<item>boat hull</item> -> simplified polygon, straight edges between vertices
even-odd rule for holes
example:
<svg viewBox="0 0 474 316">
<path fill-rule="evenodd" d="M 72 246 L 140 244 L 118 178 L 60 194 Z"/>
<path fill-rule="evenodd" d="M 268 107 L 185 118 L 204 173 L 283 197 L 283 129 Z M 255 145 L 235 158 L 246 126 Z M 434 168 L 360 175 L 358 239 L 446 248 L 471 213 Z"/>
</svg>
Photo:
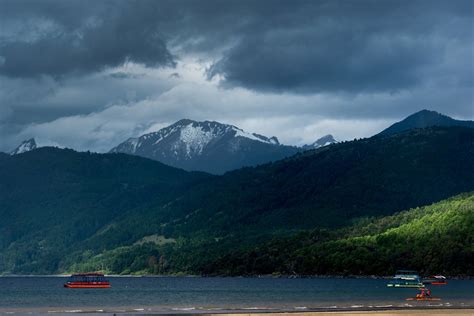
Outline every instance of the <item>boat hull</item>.
<svg viewBox="0 0 474 316">
<path fill-rule="evenodd" d="M 65 286 L 63 287 L 68 288 L 109 288 L 111 287 L 110 284 L 67 284 L 67 283 L 63 285 Z"/>
<path fill-rule="evenodd" d="M 423 284 L 432 285 L 446 285 L 447 283 L 447 281 L 443 280 L 436 280 L 428 279 L 424 279 L 423 282 Z"/>
</svg>

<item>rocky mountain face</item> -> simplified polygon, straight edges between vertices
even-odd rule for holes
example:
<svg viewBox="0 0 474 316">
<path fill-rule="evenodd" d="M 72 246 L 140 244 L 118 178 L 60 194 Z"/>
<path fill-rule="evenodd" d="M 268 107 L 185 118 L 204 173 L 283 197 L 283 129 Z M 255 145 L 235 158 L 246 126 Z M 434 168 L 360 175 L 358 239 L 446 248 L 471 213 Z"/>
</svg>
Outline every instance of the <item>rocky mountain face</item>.
<svg viewBox="0 0 474 316">
<path fill-rule="evenodd" d="M 13 150 L 10 154 L 13 155 L 24 153 L 35 149 L 37 148 L 37 145 L 34 138 L 32 138 L 22 142 L 18 147 Z"/>
<path fill-rule="evenodd" d="M 123 153 L 141 156 L 159 161 L 168 165 L 188 170 L 203 171 L 216 174 L 221 174 L 227 171 L 247 166 L 253 166 L 285 158 L 299 152 L 300 148 L 291 146 L 281 145 L 276 137 L 268 137 L 253 133 L 248 133 L 234 126 L 211 121 L 198 122 L 192 120 L 184 119 L 158 131 L 143 135 L 137 138 L 131 138 L 115 147 L 109 152 L 114 153 Z"/>
<path fill-rule="evenodd" d="M 469 121 L 457 120 L 445 115 L 439 113 L 434 111 L 424 110 L 412 114 L 403 120 L 392 125 L 384 130 L 377 135 L 390 135 L 404 131 L 416 128 L 425 128 L 435 126 L 448 127 L 453 126 L 457 126 L 474 128 L 474 121 Z"/>
</svg>

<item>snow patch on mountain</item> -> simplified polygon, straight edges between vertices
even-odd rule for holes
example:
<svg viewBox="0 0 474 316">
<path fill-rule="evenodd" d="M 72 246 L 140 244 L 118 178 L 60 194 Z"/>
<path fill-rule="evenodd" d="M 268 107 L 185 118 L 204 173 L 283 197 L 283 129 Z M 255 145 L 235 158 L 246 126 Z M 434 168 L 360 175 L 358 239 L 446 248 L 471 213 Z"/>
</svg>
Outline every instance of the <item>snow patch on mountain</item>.
<svg viewBox="0 0 474 316">
<path fill-rule="evenodd" d="M 190 124 L 181 129 L 179 141 L 185 144 L 187 158 L 191 158 L 193 154 L 200 155 L 207 144 L 215 138 L 214 130 L 207 131 L 203 130 L 202 126 L 194 126 L 194 124 Z M 178 149 L 180 144 L 177 141 L 174 145 L 174 149 Z"/>
<path fill-rule="evenodd" d="M 280 145 L 280 143 L 277 137 L 274 136 L 270 138 L 269 141 L 274 144 L 276 145 Z"/>
<path fill-rule="evenodd" d="M 155 139 L 154 144 L 158 144 L 159 143 L 164 139 L 165 139 L 172 134 L 178 131 L 181 127 L 182 126 L 176 126 L 172 127 L 168 127 L 152 133 L 141 136 L 145 139 L 151 138 Z"/>
<path fill-rule="evenodd" d="M 128 142 L 132 148 L 132 151 L 135 152 L 137 147 L 139 143 L 139 139 L 137 138 L 130 138 Z"/>
<path fill-rule="evenodd" d="M 12 155 L 20 154 L 23 153 L 36 149 L 37 147 L 36 143 L 34 138 L 32 138 L 22 142 L 17 148 L 10 153 Z"/>
<path fill-rule="evenodd" d="M 270 144 L 279 144 L 277 138 L 275 137 L 273 137 L 269 139 L 267 137 L 253 133 L 253 134 L 248 133 L 234 126 L 232 126 L 232 128 L 235 132 L 234 138 L 235 137 L 244 137 L 249 139 L 258 141 Z M 276 143 L 275 141 L 276 139 Z"/>
</svg>

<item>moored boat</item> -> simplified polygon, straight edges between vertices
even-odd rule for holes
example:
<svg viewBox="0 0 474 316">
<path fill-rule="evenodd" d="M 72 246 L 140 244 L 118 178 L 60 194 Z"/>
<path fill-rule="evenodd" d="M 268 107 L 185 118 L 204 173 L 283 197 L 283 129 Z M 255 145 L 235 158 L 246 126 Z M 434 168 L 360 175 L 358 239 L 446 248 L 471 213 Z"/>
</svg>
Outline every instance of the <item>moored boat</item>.
<svg viewBox="0 0 474 316">
<path fill-rule="evenodd" d="M 438 285 L 446 285 L 447 283 L 446 277 L 441 275 L 433 275 L 435 276 L 430 276 L 426 278 L 423 278 L 422 282 L 423 284 Z"/>
<path fill-rule="evenodd" d="M 423 284 L 419 275 L 416 271 L 408 270 L 398 270 L 392 280 L 388 282 L 387 286 L 389 287 L 412 288 L 418 288 L 423 287 Z"/>
<path fill-rule="evenodd" d="M 64 287 L 69 288 L 110 288 L 110 282 L 105 278 L 104 274 L 98 273 L 82 273 L 78 274 L 73 274 L 64 285 Z"/>
<path fill-rule="evenodd" d="M 432 297 L 431 290 L 426 286 L 431 285 L 443 285 L 447 284 L 446 277 L 439 275 L 435 275 L 427 277 L 421 278 L 419 274 L 415 271 L 409 270 L 398 270 L 392 280 L 387 283 L 387 287 L 410 288 L 418 288 L 419 292 L 415 297 L 407 298 L 408 301 L 438 301 L 442 299 L 436 297 Z"/>
</svg>

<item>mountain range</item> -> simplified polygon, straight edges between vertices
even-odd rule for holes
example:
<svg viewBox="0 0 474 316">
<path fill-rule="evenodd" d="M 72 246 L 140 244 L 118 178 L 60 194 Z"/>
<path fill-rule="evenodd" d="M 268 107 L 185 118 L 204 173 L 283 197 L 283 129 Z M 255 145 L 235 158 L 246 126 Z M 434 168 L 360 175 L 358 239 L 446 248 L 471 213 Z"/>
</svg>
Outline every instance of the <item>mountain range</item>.
<svg viewBox="0 0 474 316">
<path fill-rule="evenodd" d="M 252 166 L 281 159 L 293 155 L 301 150 L 292 146 L 281 145 L 276 137 L 267 137 L 257 134 L 248 133 L 234 126 L 210 121 L 199 122 L 184 119 L 158 131 L 143 135 L 137 138 L 131 138 L 115 147 L 109 152 L 114 153 L 123 153 L 141 156 L 159 161 L 168 165 L 188 170 L 196 170 L 219 174 L 245 166 Z"/>
<path fill-rule="evenodd" d="M 474 129 L 466 126 L 432 126 L 418 129 L 417 117 L 438 115 L 423 111 L 396 126 L 415 126 L 409 130 L 383 132 L 370 138 L 336 143 L 329 146 L 322 146 L 333 139 L 324 139 L 311 150 L 301 150 L 283 159 L 215 175 L 178 169 L 150 159 L 118 152 L 101 154 L 48 147 L 35 148 L 34 140 L 26 141 L 10 155 L 0 153 L 0 273 L 42 274 L 103 269 L 110 273 L 178 273 L 235 275 L 269 273 L 299 274 L 352 273 L 390 273 L 403 263 L 428 273 L 462 274 L 473 270 L 471 246 L 474 232 L 472 193 L 442 202 L 439 207 L 428 205 L 474 189 Z M 162 143 L 163 149 L 176 147 L 180 155 L 193 157 L 220 142 L 225 146 L 231 142 L 280 146 L 277 139 L 246 133 L 235 127 L 212 122 L 202 123 L 185 120 L 142 139 L 145 144 Z M 427 207 L 406 213 L 396 213 L 421 206 Z M 427 242 L 430 238 L 447 247 Z"/>
<path fill-rule="evenodd" d="M 305 150 L 314 149 L 336 143 L 332 135 L 327 135 L 308 145 L 301 147 L 282 145 L 276 137 L 268 137 L 254 133 L 248 133 L 235 126 L 211 121 L 199 122 L 185 119 L 177 122 L 156 132 L 146 134 L 136 138 L 131 138 L 115 147 L 109 152 L 114 153 L 123 153 L 140 156 L 156 160 L 171 166 L 191 171 L 203 171 L 218 174 L 248 166 L 253 166 L 285 158 Z"/>
<path fill-rule="evenodd" d="M 322 137 L 311 144 L 300 147 L 282 145 L 276 137 L 268 137 L 254 133 L 248 133 L 232 125 L 208 121 L 200 122 L 184 119 L 156 132 L 148 133 L 136 138 L 131 138 L 111 149 L 109 153 L 122 153 L 139 156 L 159 161 L 168 165 L 190 171 L 203 171 L 214 174 L 221 174 L 225 172 L 247 166 L 253 166 L 285 158 L 302 151 L 314 149 L 332 144 L 337 142 L 331 134 Z M 37 148 L 36 139 L 32 138 L 24 141 L 9 154 L 13 155 L 20 154 Z"/>
<path fill-rule="evenodd" d="M 365 218 L 388 216 L 400 211 L 438 201 L 460 193 L 474 191 L 474 129 L 459 127 L 434 127 L 412 130 L 392 135 L 339 143 L 314 150 L 305 151 L 279 161 L 233 171 L 221 176 L 215 176 L 200 172 L 186 172 L 149 159 L 123 154 L 78 153 L 72 150 L 46 147 L 16 155 L 0 155 L 0 270 L 4 273 L 53 273 L 82 270 L 98 262 L 114 273 L 155 273 L 146 263 L 162 256 L 167 265 L 167 273 L 219 273 L 219 267 L 230 251 L 266 245 L 270 240 L 282 240 L 303 232 L 341 229 Z M 446 271 L 457 271 L 459 264 L 445 264 Z"/>
<path fill-rule="evenodd" d="M 211 121 L 200 122 L 187 119 L 183 119 L 165 128 L 134 138 L 130 138 L 110 150 L 110 153 L 122 153 L 139 156 L 159 161 L 168 165 L 190 171 L 202 171 L 214 174 L 222 174 L 229 171 L 279 160 L 306 150 L 316 149 L 338 142 L 331 134 L 322 137 L 310 144 L 299 147 L 280 144 L 276 137 L 268 137 L 254 133 L 248 133 L 235 126 Z M 409 116 L 403 120 L 392 125 L 378 134 L 379 136 L 390 135 L 416 128 L 424 128 L 432 126 L 455 126 L 474 127 L 474 122 L 457 120 L 433 111 L 423 110 Z M 21 144 L 10 154 L 17 154 L 32 150 L 37 147 L 34 139 L 28 139 Z"/>
</svg>

